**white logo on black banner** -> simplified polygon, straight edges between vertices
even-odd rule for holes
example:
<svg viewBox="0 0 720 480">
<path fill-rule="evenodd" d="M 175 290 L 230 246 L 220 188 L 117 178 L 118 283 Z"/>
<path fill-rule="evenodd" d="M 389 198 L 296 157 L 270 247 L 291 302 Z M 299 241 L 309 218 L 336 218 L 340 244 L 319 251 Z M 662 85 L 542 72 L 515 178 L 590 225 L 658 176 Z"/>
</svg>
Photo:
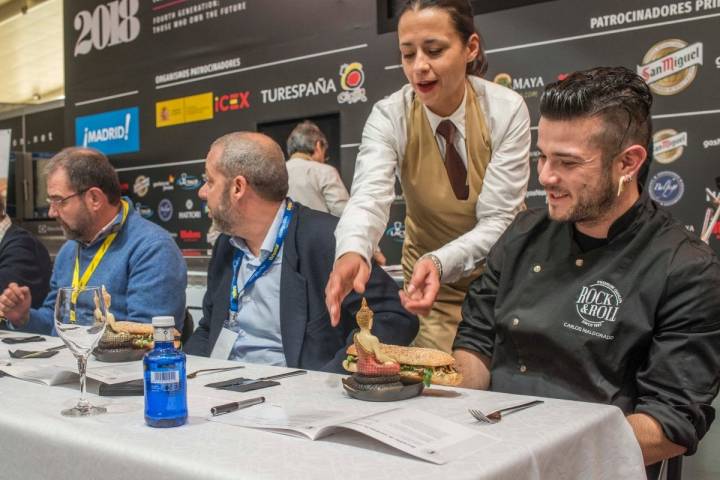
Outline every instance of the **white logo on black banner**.
<svg viewBox="0 0 720 480">
<path fill-rule="evenodd" d="M 80 33 L 75 45 L 74 56 L 87 54 L 94 49 L 102 50 L 107 47 L 132 42 L 137 38 L 140 32 L 140 22 L 136 15 L 139 9 L 139 0 L 116 0 L 96 6 L 94 10 L 84 10 L 77 13 L 73 20 L 74 29 Z"/>
</svg>

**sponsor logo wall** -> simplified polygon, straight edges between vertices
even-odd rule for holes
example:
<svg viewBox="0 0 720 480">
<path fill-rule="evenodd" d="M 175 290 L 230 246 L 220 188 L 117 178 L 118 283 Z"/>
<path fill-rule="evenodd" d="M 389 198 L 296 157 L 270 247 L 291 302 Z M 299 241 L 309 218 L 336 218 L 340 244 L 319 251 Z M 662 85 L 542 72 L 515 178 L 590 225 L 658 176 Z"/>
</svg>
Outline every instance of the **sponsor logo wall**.
<svg viewBox="0 0 720 480">
<path fill-rule="evenodd" d="M 328 16 L 326 2 L 308 1 L 301 10 L 290 0 L 277 0 L 271 9 L 262 2 L 231 0 L 208 0 L 195 2 L 120 0 L 101 2 L 81 0 L 65 3 L 66 143 L 94 146 L 110 155 L 140 213 L 170 230 L 182 247 L 202 249 L 209 220 L 196 192 L 202 184 L 203 163 L 186 163 L 203 159 L 213 139 L 234 130 L 255 130 L 259 124 L 340 113 L 340 173 L 349 187 L 363 127 L 372 105 L 407 82 L 400 67 L 396 33 L 378 34 L 375 11 L 362 2 L 345 2 L 334 7 L 333 21 L 323 22 L 321 33 L 303 27 Z M 538 102 L 544 87 L 575 70 L 597 65 L 621 64 L 638 72 L 651 86 L 654 96 L 653 162 L 647 183 L 652 193 L 685 224 L 699 232 L 705 215 L 705 188 L 716 188 L 714 177 L 720 175 L 720 48 L 717 43 L 719 1 L 607 0 L 560 0 L 477 16 L 475 22 L 486 42 L 490 69 L 485 78 L 517 91 L 528 102 L 533 128 L 538 124 Z M 383 243 L 391 263 L 399 262 L 404 203 L 401 198 L 394 203 Z M 545 196 L 535 174 L 537 130 L 533 130 L 532 167 L 527 205 L 545 208 Z M 517 25 L 533 25 L 540 28 L 524 29 Z M 720 240 L 710 242 L 720 249 Z"/>
</svg>

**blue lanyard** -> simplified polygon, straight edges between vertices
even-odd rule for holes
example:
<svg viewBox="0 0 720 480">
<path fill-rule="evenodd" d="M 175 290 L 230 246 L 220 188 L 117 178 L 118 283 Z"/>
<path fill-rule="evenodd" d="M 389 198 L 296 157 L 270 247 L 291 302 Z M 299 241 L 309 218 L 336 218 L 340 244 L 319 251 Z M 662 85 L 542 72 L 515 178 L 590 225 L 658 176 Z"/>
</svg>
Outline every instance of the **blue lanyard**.
<svg viewBox="0 0 720 480">
<path fill-rule="evenodd" d="M 287 198 L 286 206 L 273 248 L 270 254 L 253 273 L 246 281 L 241 291 L 237 290 L 237 281 L 240 268 L 244 254 L 241 250 L 236 248 L 233 257 L 233 274 L 230 293 L 230 311 L 235 314 L 239 311 L 239 299 L 240 295 L 247 291 L 260 277 L 266 273 L 279 253 L 281 247 L 285 238 L 293 214 L 294 204 L 292 200 Z"/>
</svg>

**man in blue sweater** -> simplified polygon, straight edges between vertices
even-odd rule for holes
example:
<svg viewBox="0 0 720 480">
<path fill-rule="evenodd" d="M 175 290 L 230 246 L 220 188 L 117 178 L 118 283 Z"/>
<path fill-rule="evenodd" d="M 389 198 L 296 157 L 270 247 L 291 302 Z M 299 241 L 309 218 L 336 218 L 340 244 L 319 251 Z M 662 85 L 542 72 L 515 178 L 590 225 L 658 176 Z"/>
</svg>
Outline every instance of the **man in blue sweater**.
<svg viewBox="0 0 720 480">
<path fill-rule="evenodd" d="M 183 325 L 187 276 L 185 263 L 173 239 L 164 229 L 142 218 L 122 199 L 117 173 L 104 155 L 94 149 L 71 147 L 60 152 L 49 162 L 47 172 L 47 191 L 51 217 L 56 218 L 68 239 L 57 255 L 50 284 L 50 291 L 43 305 L 37 309 L 31 309 L 32 296 L 28 287 L 11 283 L 0 296 L 0 316 L 7 318 L 15 329 L 45 334 L 53 333 L 53 312 L 58 288 L 66 286 L 105 286 L 112 297 L 110 310 L 116 319 L 150 323 L 151 317 L 158 315 L 174 315 L 178 331 Z"/>
</svg>

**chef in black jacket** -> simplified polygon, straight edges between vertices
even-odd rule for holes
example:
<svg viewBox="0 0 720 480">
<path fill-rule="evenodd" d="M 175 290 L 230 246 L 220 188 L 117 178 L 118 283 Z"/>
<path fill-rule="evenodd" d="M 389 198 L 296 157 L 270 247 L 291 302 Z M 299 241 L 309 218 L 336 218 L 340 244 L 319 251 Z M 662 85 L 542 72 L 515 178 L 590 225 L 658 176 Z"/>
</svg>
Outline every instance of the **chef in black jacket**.
<svg viewBox="0 0 720 480">
<path fill-rule="evenodd" d="M 650 109 L 653 98 L 645 82 L 633 72 L 621 67 L 580 71 L 547 86 L 540 103 L 538 174 L 547 195 L 548 208 L 521 212 L 488 255 L 485 273 L 471 285 L 463 306 L 463 317 L 453 346 L 458 365 L 465 377 L 464 386 L 504 392 L 612 404 L 622 409 L 635 433 L 651 478 L 661 460 L 694 452 L 716 415 L 711 404 L 718 391 L 720 364 L 720 263 L 712 250 L 660 208 L 638 184 L 637 177 L 647 159 L 651 133 Z M 670 199 L 683 193 L 667 181 L 661 194 Z"/>
</svg>

